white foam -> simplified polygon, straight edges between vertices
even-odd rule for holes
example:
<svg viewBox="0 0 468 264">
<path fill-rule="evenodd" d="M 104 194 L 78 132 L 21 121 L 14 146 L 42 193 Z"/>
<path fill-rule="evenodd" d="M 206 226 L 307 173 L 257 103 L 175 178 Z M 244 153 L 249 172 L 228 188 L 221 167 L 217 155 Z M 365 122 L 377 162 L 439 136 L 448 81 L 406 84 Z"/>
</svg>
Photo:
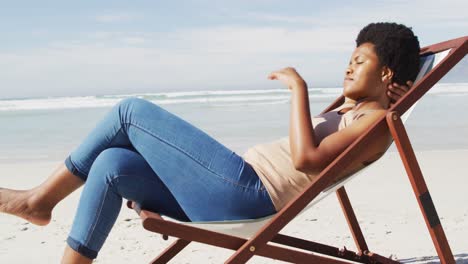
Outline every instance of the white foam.
<svg viewBox="0 0 468 264">
<path fill-rule="evenodd" d="M 291 92 L 287 89 L 270 89 L 258 90 L 229 90 L 195 91 L 164 92 L 156 93 L 143 93 L 112 95 L 94 96 L 60 97 L 46 98 L 16 99 L 6 99 L 0 100 L 0 111 L 39 110 L 44 109 L 59 109 L 90 108 L 111 107 L 121 100 L 125 98 L 133 97 L 144 98 L 154 103 L 163 105 L 172 104 L 181 104 L 185 103 L 198 104 L 222 105 L 231 103 L 236 104 L 245 104 L 249 103 L 260 104 L 281 104 L 289 101 Z M 436 85 L 428 93 L 433 94 L 452 96 L 468 95 L 468 83 L 445 83 Z M 311 100 L 318 99 L 332 99 L 337 97 L 342 93 L 342 88 L 313 88 L 309 90 L 309 95 Z"/>
<path fill-rule="evenodd" d="M 72 97 L 50 98 L 29 99 L 21 100 L 4 100 L 0 101 L 0 111 L 30 110 L 51 109 L 85 108 L 99 107 L 112 106 L 120 100 L 118 99 L 97 99 L 96 97 L 88 96 L 86 97 Z"/>
<path fill-rule="evenodd" d="M 442 84 L 437 84 L 427 93 L 434 94 L 443 94 L 447 95 L 456 94 L 463 94 L 468 95 L 468 83 L 440 83 Z"/>
</svg>

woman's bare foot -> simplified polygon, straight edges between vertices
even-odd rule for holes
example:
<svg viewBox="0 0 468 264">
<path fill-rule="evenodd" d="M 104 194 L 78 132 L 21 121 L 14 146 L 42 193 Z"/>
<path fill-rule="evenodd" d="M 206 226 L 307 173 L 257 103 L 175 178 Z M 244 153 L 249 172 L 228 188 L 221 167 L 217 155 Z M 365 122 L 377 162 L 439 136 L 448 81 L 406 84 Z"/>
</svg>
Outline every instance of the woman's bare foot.
<svg viewBox="0 0 468 264">
<path fill-rule="evenodd" d="M 51 221 L 51 216 L 52 208 L 41 208 L 34 197 L 34 191 L 13 190 L 4 188 L 0 188 L 0 212 L 9 214 L 17 216 L 22 218 L 34 224 L 42 226 L 46 225 Z"/>
</svg>

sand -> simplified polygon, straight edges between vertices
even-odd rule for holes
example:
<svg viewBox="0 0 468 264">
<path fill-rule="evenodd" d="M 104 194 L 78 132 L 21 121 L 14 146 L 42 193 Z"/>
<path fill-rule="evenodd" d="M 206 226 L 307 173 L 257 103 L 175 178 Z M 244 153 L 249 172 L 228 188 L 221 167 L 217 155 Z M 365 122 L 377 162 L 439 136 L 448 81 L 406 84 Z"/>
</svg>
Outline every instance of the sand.
<svg viewBox="0 0 468 264">
<path fill-rule="evenodd" d="M 438 258 L 411 187 L 398 154 L 391 151 L 363 174 L 353 180 L 346 186 L 350 199 L 362 228 L 370 250 L 385 256 L 390 256 L 406 263 L 439 263 Z M 416 152 L 428 187 L 457 263 L 468 263 L 468 197 L 466 190 L 468 186 L 468 150 L 453 150 L 449 151 L 436 151 Z M 74 216 L 81 191 L 80 189 L 68 197 L 54 209 L 52 221 L 48 226 L 38 227 L 10 215 L 0 214 L 0 263 L 59 263 Z M 94 263 L 147 263 L 175 239 L 164 241 L 161 236 L 144 230 L 135 212 L 126 208 L 124 204 L 118 220 L 100 253 Z M 282 230 L 284 234 L 305 238 L 339 247 L 355 250 L 354 243 L 335 195 L 330 195 L 316 206 L 299 216 Z M 0 187 L 26 189 L 40 183 L 55 169 L 59 162 L 43 162 L 41 163 L 23 163 L 0 165 Z M 223 263 L 233 251 L 209 246 L 193 242 L 169 263 Z M 247 263 L 286 263 L 261 257 L 254 257 Z"/>
</svg>

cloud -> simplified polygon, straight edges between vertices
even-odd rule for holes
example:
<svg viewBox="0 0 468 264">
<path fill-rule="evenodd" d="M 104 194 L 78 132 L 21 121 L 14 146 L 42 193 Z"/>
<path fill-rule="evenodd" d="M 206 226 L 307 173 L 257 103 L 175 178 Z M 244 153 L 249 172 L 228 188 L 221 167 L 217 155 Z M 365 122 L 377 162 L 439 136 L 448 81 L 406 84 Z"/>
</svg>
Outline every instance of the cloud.
<svg viewBox="0 0 468 264">
<path fill-rule="evenodd" d="M 122 42 L 128 44 L 132 45 L 141 44 L 145 43 L 145 38 L 139 37 L 124 37 L 126 38 L 122 38 Z"/>
<path fill-rule="evenodd" d="M 309 16 L 288 15 L 271 13 L 263 13 L 259 12 L 247 13 L 245 17 L 259 21 L 268 22 L 282 22 L 290 25 L 306 27 L 310 26 L 319 27 L 335 27 L 345 24 L 349 26 L 362 26 L 371 22 L 384 21 L 393 21 L 403 23 L 408 23 L 409 26 L 413 25 L 423 25 L 449 28 L 451 27 L 464 28 L 468 27 L 468 21 L 466 18 L 466 10 L 468 7 L 466 0 L 450 0 L 441 4 L 439 0 L 417 0 L 413 1 L 397 0 L 392 1 L 373 1 L 366 4 L 344 5 L 315 12 Z"/>
<path fill-rule="evenodd" d="M 97 15 L 95 18 L 96 21 L 103 23 L 123 22 L 127 22 L 136 19 L 137 17 L 136 15 L 120 13 L 121 14 L 105 14 Z"/>
<path fill-rule="evenodd" d="M 245 53 L 307 53 L 337 51 L 347 51 L 353 43 L 353 38 L 350 36 L 355 36 L 356 30 L 345 26 L 341 27 L 337 27 L 332 30 L 322 28 L 310 29 L 298 29 L 283 27 L 263 27 L 221 26 L 218 27 L 193 29 L 177 31 L 168 35 L 169 39 L 179 41 L 192 50 L 205 51 L 217 53 L 230 53 L 234 54 Z"/>
<path fill-rule="evenodd" d="M 372 21 L 396 21 L 410 25 L 426 44 L 449 39 L 451 35 L 459 36 L 461 32 L 466 32 L 467 23 L 464 12 L 466 5 L 457 0 L 445 5 L 434 4 L 434 0 L 429 0 L 422 9 L 421 3 L 403 2 L 382 3 L 377 1 L 373 6 L 346 6 L 322 12 L 317 12 L 310 16 L 293 16 L 286 13 L 247 13 L 244 18 L 257 23 L 219 25 L 178 28 L 168 31 L 111 31 L 85 32 L 74 39 L 56 40 L 45 47 L 0 53 L 0 87 L 5 87 L 5 94 L 22 93 L 30 96 L 34 93 L 52 95 L 95 94 L 97 89 L 100 93 L 137 89 L 148 91 L 175 89 L 269 88 L 273 83 L 266 80 L 266 75 L 273 70 L 287 66 L 296 67 L 313 88 L 323 85 L 338 85 L 341 81 L 345 65 L 354 46 L 354 40 L 361 27 Z M 96 16 L 96 20 L 105 23 L 134 20 L 140 16 L 121 13 Z M 237 21 L 244 21 L 240 15 Z"/>
<path fill-rule="evenodd" d="M 47 87 L 49 95 L 84 94 L 94 94 L 97 89 L 104 92 L 136 88 L 150 90 L 213 88 L 256 88 L 272 84 L 265 79 L 268 73 L 281 67 L 293 65 L 309 72 L 306 58 L 313 56 L 307 54 L 316 54 L 315 63 L 320 58 L 319 53 L 342 51 L 351 48 L 339 35 L 352 33 L 345 29 L 332 33 L 319 30 L 295 30 L 279 27 L 255 27 L 226 26 L 222 27 L 187 29 L 170 32 L 149 33 L 102 32 L 91 34 L 89 39 L 57 42 L 45 48 L 39 48 L 20 53 L 0 53 L 0 71 L 6 76 L 0 80 L 0 87 L 16 87 L 16 92 L 25 91 L 32 97 L 31 87 Z"/>
<path fill-rule="evenodd" d="M 282 15 L 266 13 L 257 13 L 253 12 L 255 13 L 250 13 L 246 14 L 247 17 L 251 19 L 270 22 L 281 22 L 292 23 L 307 24 L 307 25 L 314 24 L 312 25 L 322 24 L 322 20 L 318 18 L 315 16 L 302 16 Z"/>
</svg>

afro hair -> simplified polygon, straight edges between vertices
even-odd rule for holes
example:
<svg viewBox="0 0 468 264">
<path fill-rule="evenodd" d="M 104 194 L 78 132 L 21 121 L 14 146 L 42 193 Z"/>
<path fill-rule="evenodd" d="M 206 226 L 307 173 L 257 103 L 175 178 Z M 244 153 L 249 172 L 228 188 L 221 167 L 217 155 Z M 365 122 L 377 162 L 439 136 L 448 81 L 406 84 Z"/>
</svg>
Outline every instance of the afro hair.
<svg viewBox="0 0 468 264">
<path fill-rule="evenodd" d="M 419 71 L 419 54 L 420 48 L 418 39 L 414 34 L 411 28 L 409 28 L 401 24 L 385 22 L 378 23 L 372 23 L 366 26 L 360 31 L 356 40 L 356 47 L 357 47 L 364 43 L 372 43 L 381 65 L 389 67 L 394 73 L 392 81 L 401 84 L 406 84 L 407 81 L 414 81 Z"/>
</svg>

